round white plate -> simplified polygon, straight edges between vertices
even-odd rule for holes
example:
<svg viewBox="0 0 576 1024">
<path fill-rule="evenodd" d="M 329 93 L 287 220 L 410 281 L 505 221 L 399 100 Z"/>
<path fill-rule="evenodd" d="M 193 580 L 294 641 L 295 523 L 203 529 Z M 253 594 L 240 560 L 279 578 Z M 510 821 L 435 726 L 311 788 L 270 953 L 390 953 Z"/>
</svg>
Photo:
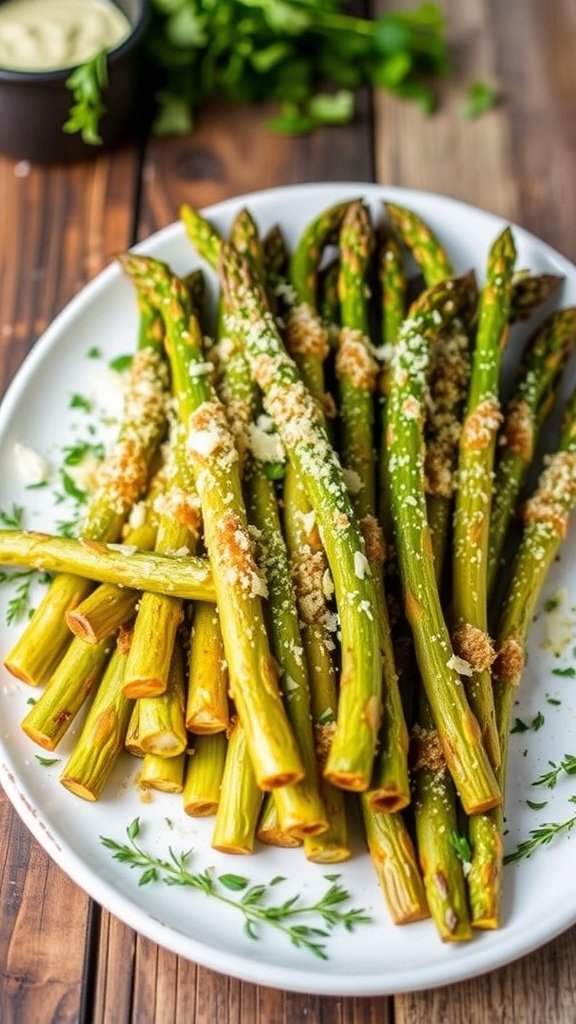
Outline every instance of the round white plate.
<svg viewBox="0 0 576 1024">
<path fill-rule="evenodd" d="M 139 815 L 142 845 L 160 854 L 192 848 L 191 871 L 208 868 L 247 875 L 253 882 L 266 882 L 281 874 L 288 879 L 274 890 L 279 899 L 300 893 L 307 899 L 325 892 L 327 869 L 307 863 L 301 852 L 259 847 L 253 857 L 239 860 L 215 853 L 210 846 L 211 822 L 186 818 L 177 797 L 156 794 L 151 803 L 142 803 L 134 784 L 138 765 L 123 759 L 99 804 L 87 804 L 64 790 L 57 778 L 72 741 L 67 737 L 56 766 L 43 767 L 18 726 L 34 691 L 3 673 L 1 689 L 0 779 L 20 816 L 55 861 L 97 901 L 147 937 L 200 964 L 260 984 L 317 994 L 372 995 L 406 991 L 453 982 L 497 967 L 534 949 L 576 921 L 573 846 L 567 837 L 506 868 L 502 928 L 455 947 L 441 944 L 430 921 L 400 928 L 391 925 L 369 859 L 359 843 L 353 859 L 336 868 L 351 896 L 351 906 L 364 907 L 374 920 L 351 934 L 339 929 L 327 942 L 325 963 L 296 948 L 266 925 L 255 942 L 244 933 L 240 914 L 194 891 L 155 883 L 138 888 L 138 874 L 113 860 L 101 843 L 101 835 L 124 841 L 126 826 Z M 65 444 L 81 430 L 83 412 L 68 408 L 72 393 L 90 393 L 96 372 L 110 357 L 132 351 L 137 324 L 132 288 L 116 266 L 110 266 L 76 297 L 41 338 L 15 378 L 0 410 L 0 508 L 25 504 L 27 528 L 51 529 L 62 512 L 51 503 L 50 490 L 26 491 L 14 453 L 14 442 L 24 442 L 56 463 Z M 568 800 L 575 788 L 567 778 L 551 792 L 531 785 L 551 761 L 576 751 L 576 681 L 553 674 L 553 668 L 573 665 L 576 640 L 576 583 L 573 530 L 546 586 L 545 599 L 560 592 L 561 608 L 551 615 L 542 610 L 532 630 L 528 666 L 519 697 L 517 716 L 530 724 L 540 711 L 546 719 L 540 729 L 512 735 L 507 809 L 508 851 L 540 823 L 567 819 L 576 809 Z M 317 211 L 344 197 L 363 196 L 378 215 L 384 197 L 411 207 L 424 217 L 446 245 L 459 271 L 474 267 L 482 280 L 487 249 L 503 225 L 501 219 L 448 198 L 365 184 L 333 184 L 281 188 L 224 202 L 206 211 L 218 229 L 226 232 L 236 211 L 247 204 L 263 231 L 280 221 L 290 245 Z M 514 229 L 521 267 L 562 274 L 565 282 L 555 300 L 557 306 L 576 302 L 576 267 L 522 229 Z M 178 273 L 187 271 L 197 262 L 180 224 L 174 224 L 142 243 L 140 250 L 170 262 Z M 526 330 L 516 328 L 510 344 L 508 363 L 516 361 Z M 546 638 L 551 629 L 567 634 L 554 655 Z M 3 632 L 3 652 L 9 649 L 21 626 Z M 94 345 L 103 351 L 101 361 L 86 356 Z M 548 802 L 539 812 L 528 807 L 527 800 Z M 2 620 L 7 597 L 5 586 L 0 592 Z"/>
</svg>

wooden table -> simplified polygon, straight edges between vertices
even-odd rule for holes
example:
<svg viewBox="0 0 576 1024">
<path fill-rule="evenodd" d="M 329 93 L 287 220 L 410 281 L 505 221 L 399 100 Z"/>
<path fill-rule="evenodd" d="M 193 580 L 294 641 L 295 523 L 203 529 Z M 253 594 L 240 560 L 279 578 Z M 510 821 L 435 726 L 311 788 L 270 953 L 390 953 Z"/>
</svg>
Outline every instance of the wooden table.
<svg viewBox="0 0 576 1024">
<path fill-rule="evenodd" d="M 195 134 L 186 139 L 131 145 L 82 165 L 44 169 L 0 158 L 0 386 L 6 386 L 39 333 L 68 300 L 119 251 L 175 219 L 182 200 L 198 206 L 253 189 L 308 180 L 369 180 L 436 191 L 460 198 L 517 221 L 576 260 L 576 5 L 573 0 L 507 0 L 445 0 L 455 57 L 455 77 L 445 88 L 440 113 L 425 121 L 417 110 L 384 96 L 361 95 L 356 123 L 299 140 L 272 138 L 264 127 L 267 111 L 217 108 L 205 112 Z M 202 969 L 144 940 L 94 904 L 46 857 L 3 797 L 0 803 L 0 1020 L 5 1024 L 39 1024 L 76 1022 L 152 1024 L 234 1022 L 266 1024 L 306 1020 L 307 1024 L 415 1024 L 564 1022 L 574 1022 L 576 1012 L 576 928 L 517 963 L 476 980 L 433 991 L 390 998 L 356 999 L 317 998 L 260 988 Z M 459 119 L 463 83 L 478 76 L 498 84 L 502 99 L 497 109 L 473 123 Z"/>
</svg>

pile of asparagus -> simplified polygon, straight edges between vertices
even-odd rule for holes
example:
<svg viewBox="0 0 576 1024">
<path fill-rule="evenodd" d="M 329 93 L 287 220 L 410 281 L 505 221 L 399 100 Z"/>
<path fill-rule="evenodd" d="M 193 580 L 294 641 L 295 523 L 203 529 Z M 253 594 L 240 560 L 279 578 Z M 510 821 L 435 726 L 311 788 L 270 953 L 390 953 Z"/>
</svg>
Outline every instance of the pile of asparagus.
<svg viewBox="0 0 576 1024">
<path fill-rule="evenodd" d="M 265 843 L 300 847 L 314 863 L 336 863 L 350 857 L 348 791 L 355 793 L 377 876 L 395 923 L 432 917 L 443 940 L 468 940 L 475 929 L 498 927 L 501 895 L 503 799 L 510 713 L 524 665 L 527 634 L 541 586 L 565 534 L 576 497 L 576 392 L 567 404 L 557 450 L 547 457 L 536 491 L 526 502 L 524 489 L 542 426 L 551 409 L 562 372 L 576 341 L 576 308 L 557 310 L 539 325 L 524 350 L 511 400 L 501 412 L 501 360 L 511 324 L 532 314 L 558 284 L 558 278 L 516 272 L 513 234 L 507 228 L 493 243 L 480 293 L 472 274 L 457 277 L 440 242 L 416 214 L 388 203 L 386 222 L 375 229 L 363 202 L 351 200 L 324 211 L 307 227 L 291 257 L 277 227 L 262 240 L 248 210 L 238 214 L 227 242 L 191 207 L 182 212 L 188 236 L 221 283 L 215 329 L 204 307 L 202 270 L 182 280 L 160 261 L 129 253 L 119 259 L 139 298 L 140 332 L 117 442 L 102 463 L 80 540 L 0 530 L 0 560 L 56 573 L 48 591 L 4 664 L 12 674 L 33 685 L 49 681 L 21 724 L 26 734 L 48 751 L 55 748 L 90 692 L 95 696 L 60 781 L 72 792 L 95 801 L 123 748 L 143 758 L 139 785 L 182 794 L 188 815 L 215 815 L 212 845 L 223 852 L 251 853 L 256 836 Z M 463 863 L 454 839 L 464 828 L 470 844 L 470 861 Z M 517 539 L 513 563 L 507 566 L 510 534 Z M 421 277 L 407 279 L 415 263 Z"/>
</svg>

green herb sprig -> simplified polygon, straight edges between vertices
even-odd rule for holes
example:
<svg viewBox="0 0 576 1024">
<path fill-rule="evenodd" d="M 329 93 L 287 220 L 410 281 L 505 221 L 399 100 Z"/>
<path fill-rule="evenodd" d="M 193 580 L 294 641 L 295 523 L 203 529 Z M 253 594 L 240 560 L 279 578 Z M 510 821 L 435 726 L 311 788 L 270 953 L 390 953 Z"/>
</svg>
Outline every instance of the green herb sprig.
<svg viewBox="0 0 576 1024">
<path fill-rule="evenodd" d="M 71 91 L 74 101 L 69 113 L 69 117 L 63 127 L 64 132 L 70 134 L 79 133 L 86 145 L 101 145 L 100 122 L 106 110 L 101 94 L 108 84 L 107 67 L 107 55 L 105 49 L 98 52 L 93 58 L 77 67 L 66 81 L 67 88 Z"/>
<path fill-rule="evenodd" d="M 139 886 L 159 881 L 171 886 L 176 885 L 189 887 L 237 910 L 244 917 L 244 929 L 249 938 L 259 939 L 261 926 L 268 925 L 283 934 L 297 948 L 305 950 L 322 960 L 328 959 L 323 940 L 328 938 L 333 929 L 342 926 L 352 932 L 357 925 L 370 923 L 371 919 L 363 909 L 343 909 L 342 905 L 350 899 L 350 894 L 340 883 L 337 875 L 325 875 L 329 885 L 322 898 L 312 903 L 303 903 L 300 894 L 278 903 L 270 902 L 271 894 L 277 885 L 285 881 L 284 876 L 276 876 L 267 884 L 251 884 L 248 878 L 234 874 L 216 875 L 210 868 L 193 874 L 188 866 L 193 851 L 177 852 L 169 848 L 168 860 L 156 857 L 145 850 L 137 841 L 141 830 L 140 819 L 136 817 L 126 829 L 128 843 L 120 843 L 112 838 L 101 836 L 101 843 L 111 852 L 114 859 L 142 872 L 139 881 Z M 305 922 L 314 919 L 319 923 L 313 924 Z"/>
<path fill-rule="evenodd" d="M 544 773 L 536 780 L 531 784 L 534 786 L 545 786 L 546 788 L 553 789 L 563 774 L 570 776 L 576 776 L 576 755 L 569 754 L 564 756 L 560 762 L 556 763 L 552 761 L 548 762 L 551 767 L 549 771 Z"/>
<path fill-rule="evenodd" d="M 504 860 L 505 864 L 519 861 L 530 857 L 539 847 L 549 844 L 555 839 L 569 834 L 576 825 L 576 814 L 562 822 L 544 824 L 530 831 L 529 838 L 520 843 L 513 852 L 505 856 Z M 576 804 L 576 795 L 569 799 L 569 803 Z"/>
</svg>

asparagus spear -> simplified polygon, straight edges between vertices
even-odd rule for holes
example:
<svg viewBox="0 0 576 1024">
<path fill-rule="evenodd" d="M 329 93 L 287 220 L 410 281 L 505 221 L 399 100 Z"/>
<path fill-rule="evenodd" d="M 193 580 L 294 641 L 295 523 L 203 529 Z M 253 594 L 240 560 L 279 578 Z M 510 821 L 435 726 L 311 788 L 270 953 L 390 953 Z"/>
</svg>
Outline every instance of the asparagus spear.
<svg viewBox="0 0 576 1024">
<path fill-rule="evenodd" d="M 177 641 L 171 648 L 172 654 L 166 691 L 158 695 L 138 698 L 134 703 L 126 736 L 126 747 L 133 753 L 143 755 L 150 753 L 165 757 L 176 757 L 187 749 L 187 737 L 184 716 L 185 687 L 184 682 L 184 660 L 180 646 Z M 126 694 L 126 684 L 124 679 L 124 691 Z"/>
<path fill-rule="evenodd" d="M 285 350 L 272 317 L 266 309 L 265 297 L 248 264 L 228 247 L 222 249 L 220 270 L 223 288 L 233 317 L 234 329 L 243 335 L 252 375 L 264 392 L 264 407 L 274 421 L 290 459 L 304 484 L 322 534 L 334 582 L 342 632 L 342 678 L 336 731 L 325 769 L 326 778 L 344 788 L 361 791 L 369 785 L 381 714 L 381 680 L 379 632 L 376 617 L 376 597 L 374 581 L 364 551 L 363 539 L 352 508 L 338 459 L 330 444 L 313 398 L 300 380 L 296 366 Z"/>
<path fill-rule="evenodd" d="M 78 638 L 74 638 L 49 680 L 41 695 L 21 723 L 23 731 L 35 742 L 49 750 L 54 750 L 66 732 L 91 690 L 99 683 L 112 649 L 113 643 L 109 637 L 95 645 L 88 645 Z"/>
<path fill-rule="evenodd" d="M 168 793 L 181 793 L 183 789 L 183 782 L 185 759 L 185 754 L 183 753 L 175 757 L 162 757 L 149 753 L 143 757 L 141 769 L 138 778 L 138 786 L 143 792 L 152 789 Z"/>
<path fill-rule="evenodd" d="M 207 734 L 223 732 L 228 728 L 229 722 L 228 691 L 228 675 L 217 610 L 208 604 L 198 603 L 195 607 L 191 634 L 186 712 L 186 726 L 193 734 Z"/>
<path fill-rule="evenodd" d="M 73 751 L 60 777 L 61 783 L 69 790 L 84 799 L 94 801 L 99 799 L 116 761 L 123 748 L 124 739 L 133 703 L 124 694 L 122 684 L 131 637 L 130 632 L 122 630 L 118 638 L 117 643 L 96 693 L 80 735 L 74 746 Z"/>
<path fill-rule="evenodd" d="M 478 723 L 468 705 L 453 653 L 438 594 L 426 511 L 423 481 L 423 423 L 429 339 L 455 317 L 469 297 L 469 282 L 465 279 L 443 282 L 424 294 L 411 308 L 409 320 L 405 321 L 394 349 L 393 372 L 388 408 L 388 468 L 392 506 L 396 527 L 396 542 L 403 585 L 406 615 L 412 629 L 419 668 L 449 768 L 467 813 L 495 806 L 500 800 L 500 793 L 481 738 Z"/>
<path fill-rule="evenodd" d="M 188 758 L 186 770 L 183 797 L 184 811 L 191 816 L 208 816 L 216 813 L 220 801 L 221 787 L 227 748 L 227 739 L 223 732 L 196 737 L 193 750 Z"/>
<path fill-rule="evenodd" d="M 467 687 L 470 703 L 479 721 L 484 743 L 493 765 L 497 767 L 500 757 L 490 673 L 494 649 L 487 633 L 487 568 L 490 510 L 496 434 L 501 421 L 498 394 L 501 356 L 508 334 L 512 274 L 516 254 L 510 229 L 506 228 L 493 244 L 488 257 L 487 279 L 481 293 L 478 328 L 467 409 L 460 440 L 458 487 L 454 522 L 453 611 L 456 628 L 453 639 L 456 654 L 469 664 L 471 672 Z"/>
<path fill-rule="evenodd" d="M 548 299 L 558 287 L 562 280 L 560 276 L 547 274 L 535 275 L 526 270 L 515 272 L 512 283 L 512 290 L 510 316 L 511 323 L 516 323 L 530 318 L 534 311 Z"/>
<path fill-rule="evenodd" d="M 399 810 L 410 802 L 407 759 L 408 739 L 394 661 L 382 571 L 384 550 L 380 527 L 376 519 L 376 478 L 374 444 L 374 417 L 373 394 L 376 383 L 377 365 L 370 352 L 368 307 L 366 292 L 366 280 L 372 249 L 372 234 L 369 216 L 362 203 L 351 203 L 346 212 L 340 234 L 341 261 L 338 287 L 340 300 L 342 327 L 336 361 L 342 428 L 342 450 L 344 466 L 358 483 L 351 491 L 352 503 L 360 522 L 375 583 L 381 648 L 384 715 L 380 752 L 368 799 L 373 808 L 390 811 Z"/>
<path fill-rule="evenodd" d="M 262 801 L 262 792 L 258 786 L 248 749 L 247 737 L 239 718 L 234 716 L 228 736 L 228 745 L 221 786 L 220 796 L 212 838 L 212 846 L 219 851 L 234 854 L 252 854 L 258 817 Z"/>
<path fill-rule="evenodd" d="M 250 522 L 258 530 L 259 563 L 264 572 L 269 593 L 264 608 L 272 652 L 280 671 L 280 682 L 289 719 L 302 756 L 307 777 L 294 786 L 288 786 L 273 794 L 274 806 L 268 800 L 264 813 L 266 832 L 277 831 L 302 837 L 325 831 L 327 827 L 326 814 L 319 796 L 311 726 L 308 678 L 302 647 L 296 606 L 285 544 L 282 535 L 274 486 L 267 473 L 267 456 L 272 455 L 275 462 L 283 461 L 282 449 L 277 455 L 273 436 L 263 433 L 256 422 L 248 424 L 248 436 L 241 446 L 248 449 L 244 465 L 244 485 Z M 243 354 L 237 353 L 234 377 L 228 377 L 228 362 L 223 363 L 221 377 L 226 383 L 226 397 L 232 401 L 227 408 L 228 416 L 233 415 L 238 402 L 246 401 L 248 417 L 253 416 L 258 401 L 256 388 L 251 379 L 248 364 Z M 262 254 L 256 227 L 247 211 L 242 210 L 232 226 L 231 241 L 237 250 L 245 254 L 255 273 L 262 279 Z M 273 824 L 278 817 L 279 830 Z M 227 303 L 223 297 L 224 312 Z M 272 443 L 273 452 L 267 451 Z"/>
<path fill-rule="evenodd" d="M 488 562 L 488 597 L 493 593 L 508 528 L 515 511 L 519 496 L 533 458 L 539 432 L 553 405 L 556 386 L 571 351 L 576 343 L 576 308 L 568 308 L 553 313 L 533 336 L 524 355 L 518 381 L 507 409 L 501 437 L 503 448 L 497 463 L 493 502 L 491 511 Z"/>
<path fill-rule="evenodd" d="M 364 793 L 361 798 L 364 822 L 370 855 L 391 916 L 395 924 L 406 924 L 429 917 L 429 911 L 421 875 L 418 866 L 416 855 L 410 834 L 400 813 L 386 814 L 375 812 L 369 805 Z"/>
<path fill-rule="evenodd" d="M 265 583 L 255 562 L 242 499 L 238 458 L 222 406 L 216 396 L 209 378 L 211 367 L 204 359 L 198 322 L 191 313 L 187 295 L 181 281 L 162 264 L 147 258 L 128 254 L 122 258 L 123 267 L 162 309 L 165 319 L 166 343 L 172 370 L 173 387 L 202 509 L 204 537 L 214 572 L 214 581 L 232 693 L 244 729 L 258 783 L 265 790 L 295 783 L 304 775 L 303 766 L 282 705 L 264 623 L 261 598 L 266 595 Z"/>
<path fill-rule="evenodd" d="M 576 505 L 576 391 L 566 406 L 563 426 L 557 451 L 547 458 L 536 491 L 523 508 L 523 536 L 511 573 L 511 580 L 503 606 L 497 631 L 497 656 L 493 669 L 497 722 L 502 755 L 499 776 L 504 788 L 509 739 L 510 717 L 524 668 L 526 641 L 544 581 L 567 533 L 570 515 Z M 490 813 L 471 820 L 472 864 L 468 880 L 473 924 L 479 928 L 494 928 L 499 924 L 502 862 L 502 841 L 503 811 L 499 808 Z"/>
<path fill-rule="evenodd" d="M 194 600 L 214 602 L 215 590 L 209 563 L 206 559 L 195 556 L 181 556 L 138 551 L 120 544 L 110 545 L 98 542 L 57 537 L 42 533 L 0 530 L 0 565 L 26 565 L 41 570 L 75 574 L 75 578 L 81 577 L 106 583 L 113 583 L 136 590 L 142 590 Z"/>
<path fill-rule="evenodd" d="M 415 212 L 392 203 L 385 203 L 386 210 L 398 234 L 420 267 L 427 287 L 431 287 L 452 276 L 454 271 L 450 259 L 435 234 Z"/>
<path fill-rule="evenodd" d="M 123 417 L 117 440 L 108 453 L 99 470 L 96 489 L 90 500 L 81 533 L 85 540 L 117 541 L 132 506 L 138 501 L 146 486 L 150 462 L 164 433 L 168 377 L 158 334 L 158 320 L 147 305 L 142 313 L 139 346 L 132 363 L 125 392 Z M 12 674 L 34 685 L 52 674 L 70 638 L 64 615 L 88 595 L 91 585 L 65 574 L 54 580 L 40 603 L 27 627 L 5 659 L 5 665 Z"/>
</svg>

